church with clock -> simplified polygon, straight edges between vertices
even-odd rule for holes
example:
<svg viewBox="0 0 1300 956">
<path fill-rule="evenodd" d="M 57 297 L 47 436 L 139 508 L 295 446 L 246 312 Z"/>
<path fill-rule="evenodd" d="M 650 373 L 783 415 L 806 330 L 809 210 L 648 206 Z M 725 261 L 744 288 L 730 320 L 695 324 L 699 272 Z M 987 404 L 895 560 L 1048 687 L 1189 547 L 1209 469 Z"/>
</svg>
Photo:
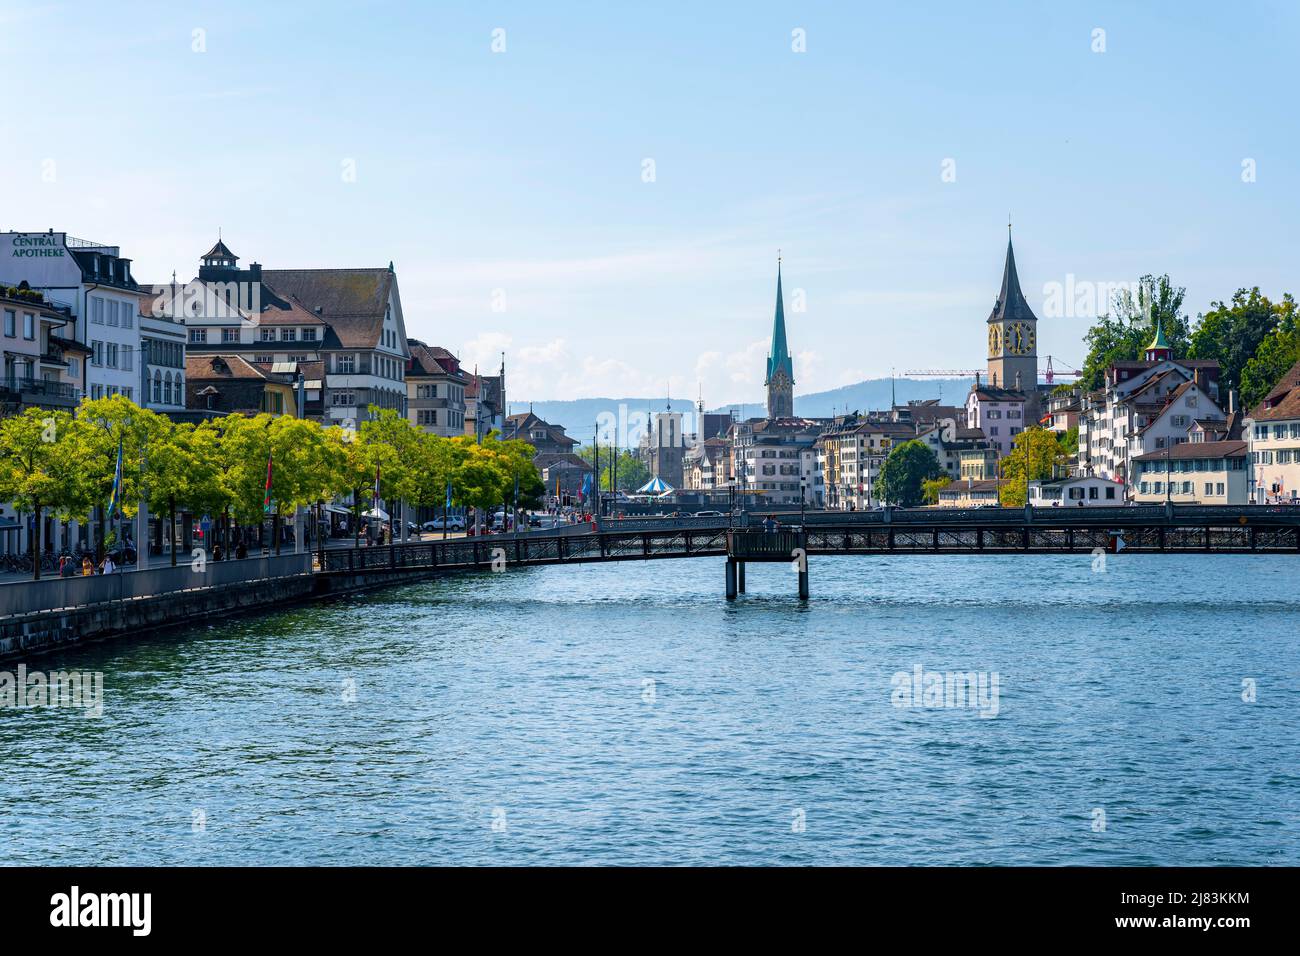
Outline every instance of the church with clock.
<svg viewBox="0 0 1300 956">
<path fill-rule="evenodd" d="M 1040 408 L 1038 380 L 1037 318 L 1024 296 L 1020 286 L 1011 239 L 1009 234 L 1001 288 L 987 322 L 987 383 L 991 388 L 1023 393 L 1025 400 L 1025 425 L 1037 422 Z"/>
</svg>

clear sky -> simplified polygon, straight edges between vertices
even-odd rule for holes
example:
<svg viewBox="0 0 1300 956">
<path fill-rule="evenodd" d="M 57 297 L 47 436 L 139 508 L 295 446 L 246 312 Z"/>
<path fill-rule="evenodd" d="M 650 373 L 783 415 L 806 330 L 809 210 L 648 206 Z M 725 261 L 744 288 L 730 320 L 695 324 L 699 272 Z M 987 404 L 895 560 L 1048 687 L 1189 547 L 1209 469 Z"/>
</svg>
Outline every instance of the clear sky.
<svg viewBox="0 0 1300 956">
<path fill-rule="evenodd" d="M 1295 60 L 1300 4 L 1290 3 L 483 3 L 54 3 L 1 0 L 0 14 L 0 229 L 53 229 L 123 247 L 141 280 L 191 277 L 220 227 L 234 252 L 271 268 L 396 265 L 409 333 L 493 369 L 506 349 L 511 400 L 662 394 L 694 398 L 700 381 L 708 404 L 759 400 L 773 307 L 777 248 L 783 251 L 789 337 L 799 394 L 912 368 L 982 368 L 986 320 L 1000 280 L 1010 213 L 1024 292 L 1040 315 L 1040 350 L 1065 365 L 1082 361 L 1087 315 L 1045 316 L 1048 283 L 1115 283 L 1166 270 L 1187 292 L 1192 314 L 1248 284 L 1274 295 L 1298 290 L 1300 189 Z M 504 30 L 504 52 L 492 52 L 495 29 Z M 1243 161 L 1253 160 L 1254 182 L 1243 182 Z"/>
</svg>

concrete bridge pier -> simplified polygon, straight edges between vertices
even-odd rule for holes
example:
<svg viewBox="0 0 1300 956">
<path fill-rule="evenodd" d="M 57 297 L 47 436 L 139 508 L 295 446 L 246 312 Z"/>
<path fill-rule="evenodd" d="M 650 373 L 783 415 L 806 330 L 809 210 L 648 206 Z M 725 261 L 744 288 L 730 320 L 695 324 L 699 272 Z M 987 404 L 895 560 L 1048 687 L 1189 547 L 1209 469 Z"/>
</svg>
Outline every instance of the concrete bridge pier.
<svg viewBox="0 0 1300 956">
<path fill-rule="evenodd" d="M 800 561 L 800 565 L 798 571 L 798 596 L 800 600 L 808 600 L 810 596 L 809 578 L 809 574 L 806 557 Z"/>
<path fill-rule="evenodd" d="M 737 562 L 733 559 L 729 557 L 726 563 L 726 600 L 735 600 L 738 592 L 738 577 Z"/>
<path fill-rule="evenodd" d="M 746 563 L 743 561 L 737 561 L 737 573 L 738 593 L 746 593 Z"/>
</svg>

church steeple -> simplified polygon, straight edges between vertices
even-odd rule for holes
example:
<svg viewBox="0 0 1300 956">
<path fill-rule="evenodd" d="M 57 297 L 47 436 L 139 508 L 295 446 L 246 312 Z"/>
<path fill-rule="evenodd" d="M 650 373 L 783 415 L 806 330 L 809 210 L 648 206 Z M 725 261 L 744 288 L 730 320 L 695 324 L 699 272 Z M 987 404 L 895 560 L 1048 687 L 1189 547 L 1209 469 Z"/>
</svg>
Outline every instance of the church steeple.
<svg viewBox="0 0 1300 956">
<path fill-rule="evenodd" d="M 1038 321 L 1024 296 L 1019 283 L 1009 225 L 1008 230 L 1008 242 L 1002 282 L 998 297 L 988 320 L 989 323 L 1018 320 L 1027 320 Z"/>
<path fill-rule="evenodd" d="M 767 389 L 768 418 L 793 417 L 793 365 L 788 350 L 784 314 L 781 268 L 781 259 L 778 255 L 778 276 L 776 304 L 771 346 L 767 362 L 765 385 Z"/>
</svg>

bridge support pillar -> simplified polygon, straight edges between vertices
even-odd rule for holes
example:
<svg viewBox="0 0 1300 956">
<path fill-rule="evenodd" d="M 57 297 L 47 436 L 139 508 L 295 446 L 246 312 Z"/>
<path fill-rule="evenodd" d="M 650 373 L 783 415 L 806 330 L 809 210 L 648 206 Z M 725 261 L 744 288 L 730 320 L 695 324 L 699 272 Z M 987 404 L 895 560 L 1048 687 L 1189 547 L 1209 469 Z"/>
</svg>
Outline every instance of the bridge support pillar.
<svg viewBox="0 0 1300 956">
<path fill-rule="evenodd" d="M 736 599 L 738 591 L 738 578 L 737 563 L 734 559 L 728 558 L 726 565 L 726 600 L 732 600 Z"/>
<path fill-rule="evenodd" d="M 809 580 L 809 573 L 805 559 L 801 564 L 798 574 L 798 596 L 800 600 L 808 600 L 810 595 Z"/>
<path fill-rule="evenodd" d="M 746 593 L 746 563 L 743 561 L 737 561 L 737 589 L 739 593 Z"/>
</svg>

